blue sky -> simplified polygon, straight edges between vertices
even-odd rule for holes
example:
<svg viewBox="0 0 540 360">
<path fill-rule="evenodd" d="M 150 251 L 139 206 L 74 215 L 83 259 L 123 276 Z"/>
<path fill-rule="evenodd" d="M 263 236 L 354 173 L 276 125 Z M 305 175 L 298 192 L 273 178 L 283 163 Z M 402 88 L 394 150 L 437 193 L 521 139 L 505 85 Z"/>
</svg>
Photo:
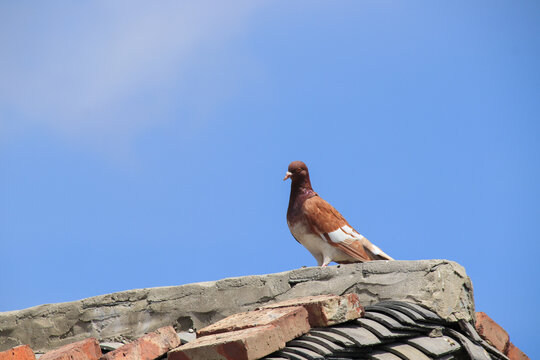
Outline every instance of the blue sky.
<svg viewBox="0 0 540 360">
<path fill-rule="evenodd" d="M 281 181 L 290 161 L 301 160 L 308 164 L 314 189 L 334 206 L 362 233 L 396 259 L 451 259 L 463 265 L 473 280 L 477 310 L 486 312 L 510 333 L 512 341 L 530 356 L 540 355 L 535 345 L 539 307 L 538 234 L 539 230 L 540 4 L 535 1 L 376 1 L 304 1 L 162 2 L 106 1 L 80 2 L 4 2 L 0 3 L 0 234 L 2 250 L 0 312 L 48 303 L 68 301 L 127 289 L 184 284 L 227 277 L 279 272 L 317 263 L 290 235 L 285 219 L 290 184 Z"/>
</svg>

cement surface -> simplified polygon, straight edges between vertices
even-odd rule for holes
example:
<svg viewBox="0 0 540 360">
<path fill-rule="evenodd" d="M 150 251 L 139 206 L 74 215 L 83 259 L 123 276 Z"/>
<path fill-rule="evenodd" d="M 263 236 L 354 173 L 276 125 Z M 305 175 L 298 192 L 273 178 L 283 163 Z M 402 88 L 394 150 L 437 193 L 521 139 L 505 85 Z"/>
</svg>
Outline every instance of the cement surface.
<svg viewBox="0 0 540 360">
<path fill-rule="evenodd" d="M 472 284 L 461 265 L 447 260 L 421 260 L 417 261 L 373 261 L 369 263 L 305 268 L 274 274 L 241 277 L 177 286 L 131 290 L 71 302 L 42 305 L 22 310 L 0 313 L 0 351 L 22 344 L 28 344 L 37 352 L 42 352 L 89 337 L 95 337 L 101 341 L 123 341 L 136 338 L 165 325 L 173 325 L 177 331 L 187 331 L 191 328 L 199 329 L 232 314 L 253 309 L 269 303 L 310 295 L 357 293 L 364 306 L 386 300 L 402 300 L 417 303 L 430 309 L 448 321 L 473 320 L 474 308 Z"/>
</svg>

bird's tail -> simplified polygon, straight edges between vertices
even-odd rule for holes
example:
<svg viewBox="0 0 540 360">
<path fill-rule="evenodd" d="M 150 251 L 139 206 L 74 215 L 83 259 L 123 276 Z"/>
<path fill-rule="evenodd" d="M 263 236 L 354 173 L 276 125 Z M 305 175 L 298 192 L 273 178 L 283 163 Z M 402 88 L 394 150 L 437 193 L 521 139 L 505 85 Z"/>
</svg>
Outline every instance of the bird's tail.
<svg viewBox="0 0 540 360">
<path fill-rule="evenodd" d="M 364 246 L 367 252 L 370 256 L 372 260 L 394 260 L 394 259 L 382 251 L 380 248 L 368 241 L 367 240 Z"/>
</svg>

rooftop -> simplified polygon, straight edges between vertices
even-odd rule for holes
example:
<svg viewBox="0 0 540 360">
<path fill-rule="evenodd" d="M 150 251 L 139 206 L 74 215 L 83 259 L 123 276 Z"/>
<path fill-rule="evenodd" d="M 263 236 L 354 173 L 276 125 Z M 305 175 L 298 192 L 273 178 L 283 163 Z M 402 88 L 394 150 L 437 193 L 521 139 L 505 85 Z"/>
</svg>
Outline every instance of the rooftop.
<svg viewBox="0 0 540 360">
<path fill-rule="evenodd" d="M 80 360 L 95 360 L 101 356 L 113 358 L 116 350 L 128 355 L 127 349 L 137 349 L 138 359 L 149 340 L 153 349 L 161 349 L 146 359 L 161 357 L 168 353 L 170 359 L 242 359 L 239 353 L 230 358 L 223 349 L 232 347 L 237 353 L 246 344 L 250 344 L 245 359 L 352 359 L 360 358 L 383 359 L 527 359 L 525 355 L 512 345 L 506 332 L 484 314 L 475 314 L 472 284 L 463 267 L 448 260 L 422 260 L 418 261 L 376 261 L 338 266 L 304 268 L 276 274 L 240 277 L 186 285 L 125 291 L 66 303 L 42 305 L 23 310 L 0 313 L 0 352 L 0 360 L 14 359 L 1 354 L 13 354 L 18 345 L 27 345 L 38 357 L 44 353 L 45 360 L 57 360 L 55 352 L 79 343 L 92 349 L 93 355 Z"/>
</svg>

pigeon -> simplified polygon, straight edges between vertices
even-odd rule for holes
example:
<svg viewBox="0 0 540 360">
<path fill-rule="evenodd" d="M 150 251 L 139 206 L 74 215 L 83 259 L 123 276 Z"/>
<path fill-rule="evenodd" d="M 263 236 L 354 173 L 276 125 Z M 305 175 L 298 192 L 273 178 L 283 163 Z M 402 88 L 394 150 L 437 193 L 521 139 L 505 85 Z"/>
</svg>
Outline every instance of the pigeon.
<svg viewBox="0 0 540 360">
<path fill-rule="evenodd" d="M 319 266 L 325 267 L 332 261 L 342 264 L 375 260 L 395 260 L 388 255 L 355 230 L 335 208 L 319 196 L 312 188 L 307 166 L 302 161 L 294 161 L 290 163 L 284 181 L 291 178 L 291 190 L 287 214 L 287 223 L 293 237 L 309 251 L 315 258 Z"/>
</svg>

